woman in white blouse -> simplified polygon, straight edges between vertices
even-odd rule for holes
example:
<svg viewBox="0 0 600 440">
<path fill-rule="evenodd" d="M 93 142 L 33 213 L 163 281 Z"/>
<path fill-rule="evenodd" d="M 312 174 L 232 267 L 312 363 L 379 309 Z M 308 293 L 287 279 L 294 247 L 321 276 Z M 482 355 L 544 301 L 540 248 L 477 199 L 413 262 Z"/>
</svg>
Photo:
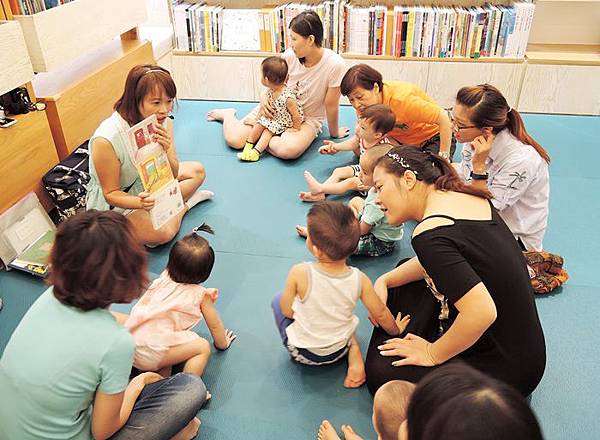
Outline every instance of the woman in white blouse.
<svg viewBox="0 0 600 440">
<path fill-rule="evenodd" d="M 462 151 L 462 160 L 457 166 L 458 173 L 471 185 L 484 189 L 489 189 L 493 196 L 493 203 L 523 249 L 540 251 L 547 224 L 549 193 L 549 176 L 548 167 L 550 160 L 548 153 L 527 133 L 522 118 L 516 110 L 511 108 L 499 90 L 488 84 L 464 87 L 458 91 L 455 105 L 450 114 L 455 136 L 458 142 L 466 144 Z"/>
</svg>

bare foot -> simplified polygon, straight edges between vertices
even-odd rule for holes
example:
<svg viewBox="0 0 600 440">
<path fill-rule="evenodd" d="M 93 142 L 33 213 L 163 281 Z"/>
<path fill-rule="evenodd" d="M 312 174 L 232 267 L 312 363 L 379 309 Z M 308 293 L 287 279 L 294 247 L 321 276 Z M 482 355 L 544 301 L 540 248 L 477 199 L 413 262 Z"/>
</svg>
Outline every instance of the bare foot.
<svg viewBox="0 0 600 440">
<path fill-rule="evenodd" d="M 315 202 L 324 201 L 326 198 L 325 193 L 313 194 L 310 192 L 301 192 L 299 193 L 299 197 L 302 201 L 309 202 Z"/>
<path fill-rule="evenodd" d="M 187 426 L 182 429 L 181 431 L 171 438 L 171 440 L 190 440 L 196 437 L 200 427 L 201 423 L 202 422 L 196 417 L 190 421 Z"/>
<path fill-rule="evenodd" d="M 207 121 L 215 121 L 222 122 L 225 118 L 227 115 L 235 116 L 236 112 L 236 109 L 231 108 L 227 108 L 225 109 L 216 109 L 212 110 L 207 113 Z"/>
<path fill-rule="evenodd" d="M 317 437 L 318 440 L 341 440 L 335 429 L 328 420 L 324 420 L 320 425 Z"/>
<path fill-rule="evenodd" d="M 304 172 L 304 176 L 307 182 L 309 189 L 310 193 L 314 195 L 321 194 L 323 193 L 321 185 L 314 177 L 310 172 L 305 170 Z"/>
<path fill-rule="evenodd" d="M 344 435 L 345 439 L 346 440 L 364 440 L 360 436 L 355 433 L 350 425 L 342 425 L 341 429 Z"/>
<path fill-rule="evenodd" d="M 358 388 L 364 384 L 366 380 L 366 373 L 364 368 L 364 364 L 359 364 L 355 365 L 349 365 L 347 375 L 344 381 L 344 387 L 349 388 Z"/>
<path fill-rule="evenodd" d="M 299 225 L 296 225 L 296 231 L 299 236 L 306 238 L 307 236 L 307 227 Z"/>
</svg>

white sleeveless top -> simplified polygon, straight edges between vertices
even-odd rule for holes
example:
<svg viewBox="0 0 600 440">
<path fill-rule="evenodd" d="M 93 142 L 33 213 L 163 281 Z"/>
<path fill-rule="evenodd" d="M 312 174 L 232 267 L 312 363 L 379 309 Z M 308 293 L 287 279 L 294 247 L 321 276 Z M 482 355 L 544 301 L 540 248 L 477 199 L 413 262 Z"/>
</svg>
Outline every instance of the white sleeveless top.
<svg viewBox="0 0 600 440">
<path fill-rule="evenodd" d="M 358 326 L 359 320 L 354 311 L 362 290 L 360 274 L 359 270 L 351 267 L 349 273 L 337 276 L 326 273 L 319 269 L 315 263 L 307 263 L 309 279 L 306 295 L 302 301 L 297 295 L 291 307 L 294 313 L 294 322 L 287 329 L 288 343 L 298 348 L 305 348 L 318 355 L 323 356 L 333 353 L 345 347 Z"/>
</svg>

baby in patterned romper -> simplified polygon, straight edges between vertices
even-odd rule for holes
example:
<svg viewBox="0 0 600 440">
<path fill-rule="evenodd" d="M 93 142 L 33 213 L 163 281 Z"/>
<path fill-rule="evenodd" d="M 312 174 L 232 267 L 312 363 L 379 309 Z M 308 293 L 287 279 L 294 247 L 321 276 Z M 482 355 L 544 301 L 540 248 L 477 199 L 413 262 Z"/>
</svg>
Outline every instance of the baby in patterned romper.
<svg viewBox="0 0 600 440">
<path fill-rule="evenodd" d="M 285 131 L 298 131 L 303 121 L 304 116 L 295 93 L 287 87 L 286 82 L 288 78 L 288 68 L 287 63 L 282 57 L 273 56 L 265 58 L 261 65 L 261 83 L 268 88 L 266 95 L 274 110 L 273 118 L 269 118 L 264 115 L 259 116 L 250 133 L 242 152 L 236 155 L 242 161 L 254 162 L 259 160 L 261 154 L 267 147 L 271 138 L 275 135 L 279 135 Z"/>
</svg>

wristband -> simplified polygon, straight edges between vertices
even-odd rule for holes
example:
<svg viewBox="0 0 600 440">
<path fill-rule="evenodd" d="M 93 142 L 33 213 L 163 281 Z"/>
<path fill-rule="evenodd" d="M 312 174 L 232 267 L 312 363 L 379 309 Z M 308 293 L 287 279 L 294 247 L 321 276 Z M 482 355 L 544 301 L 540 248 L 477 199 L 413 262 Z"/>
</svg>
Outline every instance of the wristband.
<svg viewBox="0 0 600 440">
<path fill-rule="evenodd" d="M 482 174 L 475 173 L 472 171 L 471 170 L 470 176 L 472 180 L 487 180 L 488 178 L 488 173 Z"/>
</svg>

